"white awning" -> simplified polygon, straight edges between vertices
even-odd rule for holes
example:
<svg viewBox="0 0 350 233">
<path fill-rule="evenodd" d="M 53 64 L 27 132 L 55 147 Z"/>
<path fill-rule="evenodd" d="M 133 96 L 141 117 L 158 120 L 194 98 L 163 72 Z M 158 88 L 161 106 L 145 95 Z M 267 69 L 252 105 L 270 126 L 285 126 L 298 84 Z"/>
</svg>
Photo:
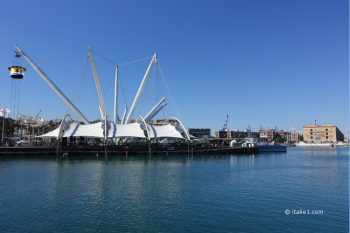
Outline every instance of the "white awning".
<svg viewBox="0 0 350 233">
<path fill-rule="evenodd" d="M 117 126 L 117 130 L 116 137 L 131 137 L 146 138 L 146 137 L 142 128 L 141 129 L 141 124 L 140 124 L 136 122 L 135 123 L 131 123 L 123 125 L 118 124 Z"/>
<path fill-rule="evenodd" d="M 83 125 L 76 123 L 71 123 L 67 129 L 63 133 L 62 137 L 89 137 L 104 138 L 103 130 L 104 132 L 103 122 L 98 122 L 93 124 Z M 109 122 L 108 138 L 125 137 L 146 138 L 143 127 L 140 123 L 136 122 L 123 125 L 119 124 L 115 125 L 113 122 Z M 175 126 L 168 124 L 169 125 L 158 126 L 148 125 L 149 137 L 152 138 L 184 138 L 179 130 Z M 59 127 L 52 131 L 42 135 L 37 136 L 43 138 L 57 138 L 59 134 Z"/>
<path fill-rule="evenodd" d="M 80 126 L 80 124 L 73 122 L 75 123 L 72 123 L 70 124 L 68 129 L 64 130 L 63 135 L 63 137 L 69 137 L 74 136 L 74 134 Z"/>
<path fill-rule="evenodd" d="M 98 138 L 102 138 L 104 137 L 103 133 L 104 129 L 104 126 L 102 122 L 98 122 L 93 124 L 87 125 L 79 125 L 79 126 L 72 136 L 77 137 L 85 137 Z M 108 137 L 112 137 L 115 133 L 115 127 L 113 123 L 110 122 L 106 124 L 109 124 Z"/>
<path fill-rule="evenodd" d="M 150 138 L 184 138 L 181 134 L 176 128 L 175 126 L 168 124 L 167 125 L 157 126 L 150 125 L 149 128 Z"/>
<path fill-rule="evenodd" d="M 59 127 L 55 129 L 54 130 L 42 135 L 37 136 L 37 137 L 48 138 L 57 138 L 59 134 Z"/>
</svg>

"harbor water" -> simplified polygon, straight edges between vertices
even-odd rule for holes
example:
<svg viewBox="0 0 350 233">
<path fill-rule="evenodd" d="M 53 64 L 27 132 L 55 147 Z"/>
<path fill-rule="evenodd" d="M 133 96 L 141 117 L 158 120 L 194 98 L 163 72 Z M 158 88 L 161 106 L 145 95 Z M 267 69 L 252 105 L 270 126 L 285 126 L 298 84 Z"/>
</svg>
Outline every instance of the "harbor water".
<svg viewBox="0 0 350 233">
<path fill-rule="evenodd" d="M 349 148 L 288 148 L 287 153 L 264 153 L 252 155 L 184 156 L 147 156 L 106 158 L 102 156 L 86 159 L 30 159 L 0 159 L 0 232 L 228 232 L 349 232 Z"/>
</svg>

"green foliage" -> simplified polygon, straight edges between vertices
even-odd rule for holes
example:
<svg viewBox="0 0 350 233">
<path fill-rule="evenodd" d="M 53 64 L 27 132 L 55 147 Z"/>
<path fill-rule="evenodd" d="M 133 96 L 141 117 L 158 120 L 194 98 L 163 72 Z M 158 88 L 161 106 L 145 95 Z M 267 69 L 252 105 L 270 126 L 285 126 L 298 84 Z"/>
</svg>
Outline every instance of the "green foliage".
<svg viewBox="0 0 350 233">
<path fill-rule="evenodd" d="M 277 138 L 276 141 L 277 143 L 281 144 L 286 142 L 286 139 L 284 138 Z"/>
<path fill-rule="evenodd" d="M 303 140 L 303 135 L 299 135 L 299 141 L 303 141 L 304 139 Z"/>
</svg>

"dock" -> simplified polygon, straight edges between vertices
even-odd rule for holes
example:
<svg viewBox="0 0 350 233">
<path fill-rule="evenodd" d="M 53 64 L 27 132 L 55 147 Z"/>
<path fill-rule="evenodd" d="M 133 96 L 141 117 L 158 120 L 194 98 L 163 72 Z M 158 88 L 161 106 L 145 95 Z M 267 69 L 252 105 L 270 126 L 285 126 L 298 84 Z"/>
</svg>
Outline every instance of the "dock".
<svg viewBox="0 0 350 233">
<path fill-rule="evenodd" d="M 129 146 L 122 146 L 110 145 L 108 146 L 82 146 L 42 147 L 0 147 L 0 157 L 37 157 L 44 156 L 42 157 L 63 155 L 76 156 L 94 156 L 100 154 L 104 154 L 112 156 L 144 155 L 211 155 L 209 154 L 225 155 L 254 154 L 268 152 L 286 152 L 286 146 L 277 146 L 259 147 L 189 147 L 185 146 L 171 147 L 167 147 Z"/>
</svg>

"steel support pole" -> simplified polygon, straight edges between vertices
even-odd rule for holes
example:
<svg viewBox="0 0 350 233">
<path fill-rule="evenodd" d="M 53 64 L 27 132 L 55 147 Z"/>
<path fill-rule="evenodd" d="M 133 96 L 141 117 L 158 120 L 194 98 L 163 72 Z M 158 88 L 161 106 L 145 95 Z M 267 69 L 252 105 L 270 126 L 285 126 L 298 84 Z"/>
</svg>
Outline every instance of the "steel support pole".
<svg viewBox="0 0 350 233">
<path fill-rule="evenodd" d="M 114 99 L 114 123 L 117 124 L 118 119 L 119 121 L 118 112 L 118 78 L 119 74 L 118 65 L 116 66 L 115 75 L 115 82 Z"/>
<path fill-rule="evenodd" d="M 126 124 L 130 122 L 131 120 L 131 118 L 139 100 L 140 96 L 141 96 L 146 83 L 149 76 L 154 66 L 157 62 L 157 58 L 156 54 L 154 54 L 150 63 L 146 71 L 142 81 L 135 97 L 131 107 L 129 111 L 125 123 L 126 121 Z"/>
<path fill-rule="evenodd" d="M 75 106 L 63 93 L 49 78 L 39 67 L 40 66 L 36 65 L 26 53 L 18 47 L 16 46 L 15 48 L 18 53 L 22 55 L 25 59 L 33 68 L 39 75 L 55 93 L 57 95 L 61 98 L 66 105 L 78 115 L 85 124 L 89 124 L 90 123 L 88 120 Z"/>
</svg>

